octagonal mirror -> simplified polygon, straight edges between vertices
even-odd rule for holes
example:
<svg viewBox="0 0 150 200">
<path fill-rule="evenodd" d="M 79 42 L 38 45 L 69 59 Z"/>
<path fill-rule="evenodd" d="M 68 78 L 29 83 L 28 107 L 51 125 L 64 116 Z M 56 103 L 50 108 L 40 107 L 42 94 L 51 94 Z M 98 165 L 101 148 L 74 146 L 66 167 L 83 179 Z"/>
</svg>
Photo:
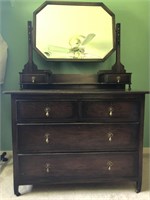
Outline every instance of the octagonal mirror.
<svg viewBox="0 0 150 200">
<path fill-rule="evenodd" d="M 111 10 L 102 3 L 68 2 L 46 1 L 38 8 L 34 11 L 33 16 L 33 44 L 36 51 L 44 58 L 49 61 L 104 61 L 107 57 L 111 55 L 115 48 L 114 42 L 115 34 L 115 16 Z"/>
</svg>

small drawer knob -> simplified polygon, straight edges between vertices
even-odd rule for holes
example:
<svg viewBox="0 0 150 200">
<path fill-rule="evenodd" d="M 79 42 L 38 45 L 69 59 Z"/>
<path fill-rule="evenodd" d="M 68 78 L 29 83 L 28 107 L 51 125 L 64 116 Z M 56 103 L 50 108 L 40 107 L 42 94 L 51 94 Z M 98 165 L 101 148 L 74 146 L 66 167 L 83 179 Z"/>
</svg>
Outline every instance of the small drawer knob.
<svg viewBox="0 0 150 200">
<path fill-rule="evenodd" d="M 111 142 L 112 141 L 113 133 L 112 132 L 108 132 L 107 134 L 108 138 L 108 141 Z"/>
<path fill-rule="evenodd" d="M 120 83 L 121 79 L 121 78 L 122 77 L 118 76 L 115 78 L 117 79 L 117 83 Z"/>
<path fill-rule="evenodd" d="M 111 117 L 113 114 L 113 108 L 111 107 L 109 107 L 109 116 Z"/>
<path fill-rule="evenodd" d="M 48 133 L 46 133 L 44 137 L 45 139 L 45 143 L 48 144 L 50 140 L 49 136 L 51 135 Z"/>
<path fill-rule="evenodd" d="M 48 163 L 45 164 L 46 172 L 49 173 L 50 171 L 50 164 Z"/>
<path fill-rule="evenodd" d="M 112 170 L 113 162 L 112 161 L 108 161 L 107 164 L 108 170 L 111 171 Z"/>
<path fill-rule="evenodd" d="M 36 79 L 35 75 L 34 77 L 33 75 L 31 78 L 32 83 L 35 83 Z"/>
<path fill-rule="evenodd" d="M 51 108 L 47 107 L 43 110 L 45 111 L 45 116 L 48 117 L 49 117 L 50 113 L 50 109 Z"/>
</svg>

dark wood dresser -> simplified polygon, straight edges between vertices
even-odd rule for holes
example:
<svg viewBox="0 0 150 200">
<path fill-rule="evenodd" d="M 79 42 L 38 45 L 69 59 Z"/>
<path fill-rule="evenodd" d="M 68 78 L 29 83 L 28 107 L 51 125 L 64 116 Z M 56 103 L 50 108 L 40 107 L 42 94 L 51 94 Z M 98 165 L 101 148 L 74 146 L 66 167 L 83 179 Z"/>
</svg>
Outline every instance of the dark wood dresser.
<svg viewBox="0 0 150 200">
<path fill-rule="evenodd" d="M 143 139 L 144 107 L 144 101 L 146 92 L 128 91 L 107 91 L 95 89 L 86 89 L 82 90 L 74 89 L 61 89 L 59 90 L 53 89 L 51 90 L 24 90 L 8 92 L 11 96 L 12 106 L 12 125 L 14 169 L 14 191 L 17 196 L 20 195 L 19 190 L 19 185 L 40 184 L 92 183 L 107 182 L 134 181 L 136 184 L 136 191 L 140 193 L 142 178 L 142 161 Z"/>
</svg>

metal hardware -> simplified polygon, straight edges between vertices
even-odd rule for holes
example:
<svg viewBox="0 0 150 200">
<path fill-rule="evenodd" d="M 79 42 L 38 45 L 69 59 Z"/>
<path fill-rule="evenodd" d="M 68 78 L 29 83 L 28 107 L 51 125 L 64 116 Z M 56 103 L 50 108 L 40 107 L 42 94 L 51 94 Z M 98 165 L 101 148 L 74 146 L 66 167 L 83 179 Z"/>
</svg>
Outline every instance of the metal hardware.
<svg viewBox="0 0 150 200">
<path fill-rule="evenodd" d="M 112 161 L 108 161 L 107 164 L 108 170 L 110 171 L 112 169 L 113 163 Z"/>
<path fill-rule="evenodd" d="M 48 107 L 47 107 L 44 109 L 46 117 L 49 117 L 50 112 L 50 108 Z"/>
<path fill-rule="evenodd" d="M 111 107 L 109 107 L 109 116 L 111 117 L 113 114 L 113 108 Z"/>
<path fill-rule="evenodd" d="M 48 145 L 49 141 L 49 138 L 50 134 L 48 133 L 46 133 L 45 136 L 45 141 Z"/>
<path fill-rule="evenodd" d="M 113 134 L 112 132 L 108 132 L 107 134 L 109 142 L 113 141 L 112 140 Z"/>
<path fill-rule="evenodd" d="M 32 79 L 32 83 L 35 83 L 36 78 L 37 77 L 33 76 L 30 78 Z"/>
<path fill-rule="evenodd" d="M 46 168 L 46 172 L 49 173 L 50 171 L 50 164 L 48 163 L 47 162 L 45 166 Z"/>
<path fill-rule="evenodd" d="M 115 78 L 117 79 L 117 83 L 120 83 L 121 79 L 121 78 L 122 77 L 118 76 Z"/>
</svg>

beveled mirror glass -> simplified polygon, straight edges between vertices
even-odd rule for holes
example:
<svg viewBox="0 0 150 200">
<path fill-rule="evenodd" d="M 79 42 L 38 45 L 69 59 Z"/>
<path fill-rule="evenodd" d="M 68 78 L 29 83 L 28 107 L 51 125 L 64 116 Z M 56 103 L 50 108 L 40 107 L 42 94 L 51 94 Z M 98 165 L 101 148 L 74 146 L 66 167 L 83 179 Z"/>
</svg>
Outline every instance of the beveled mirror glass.
<svg viewBox="0 0 150 200">
<path fill-rule="evenodd" d="M 33 42 L 35 50 L 47 60 L 50 61 L 54 60 L 57 61 L 103 61 L 114 51 L 115 25 L 115 15 L 102 3 L 96 3 L 74 2 L 60 2 L 46 1 L 38 8 L 34 11 L 33 16 L 33 34 L 34 38 Z"/>
</svg>

